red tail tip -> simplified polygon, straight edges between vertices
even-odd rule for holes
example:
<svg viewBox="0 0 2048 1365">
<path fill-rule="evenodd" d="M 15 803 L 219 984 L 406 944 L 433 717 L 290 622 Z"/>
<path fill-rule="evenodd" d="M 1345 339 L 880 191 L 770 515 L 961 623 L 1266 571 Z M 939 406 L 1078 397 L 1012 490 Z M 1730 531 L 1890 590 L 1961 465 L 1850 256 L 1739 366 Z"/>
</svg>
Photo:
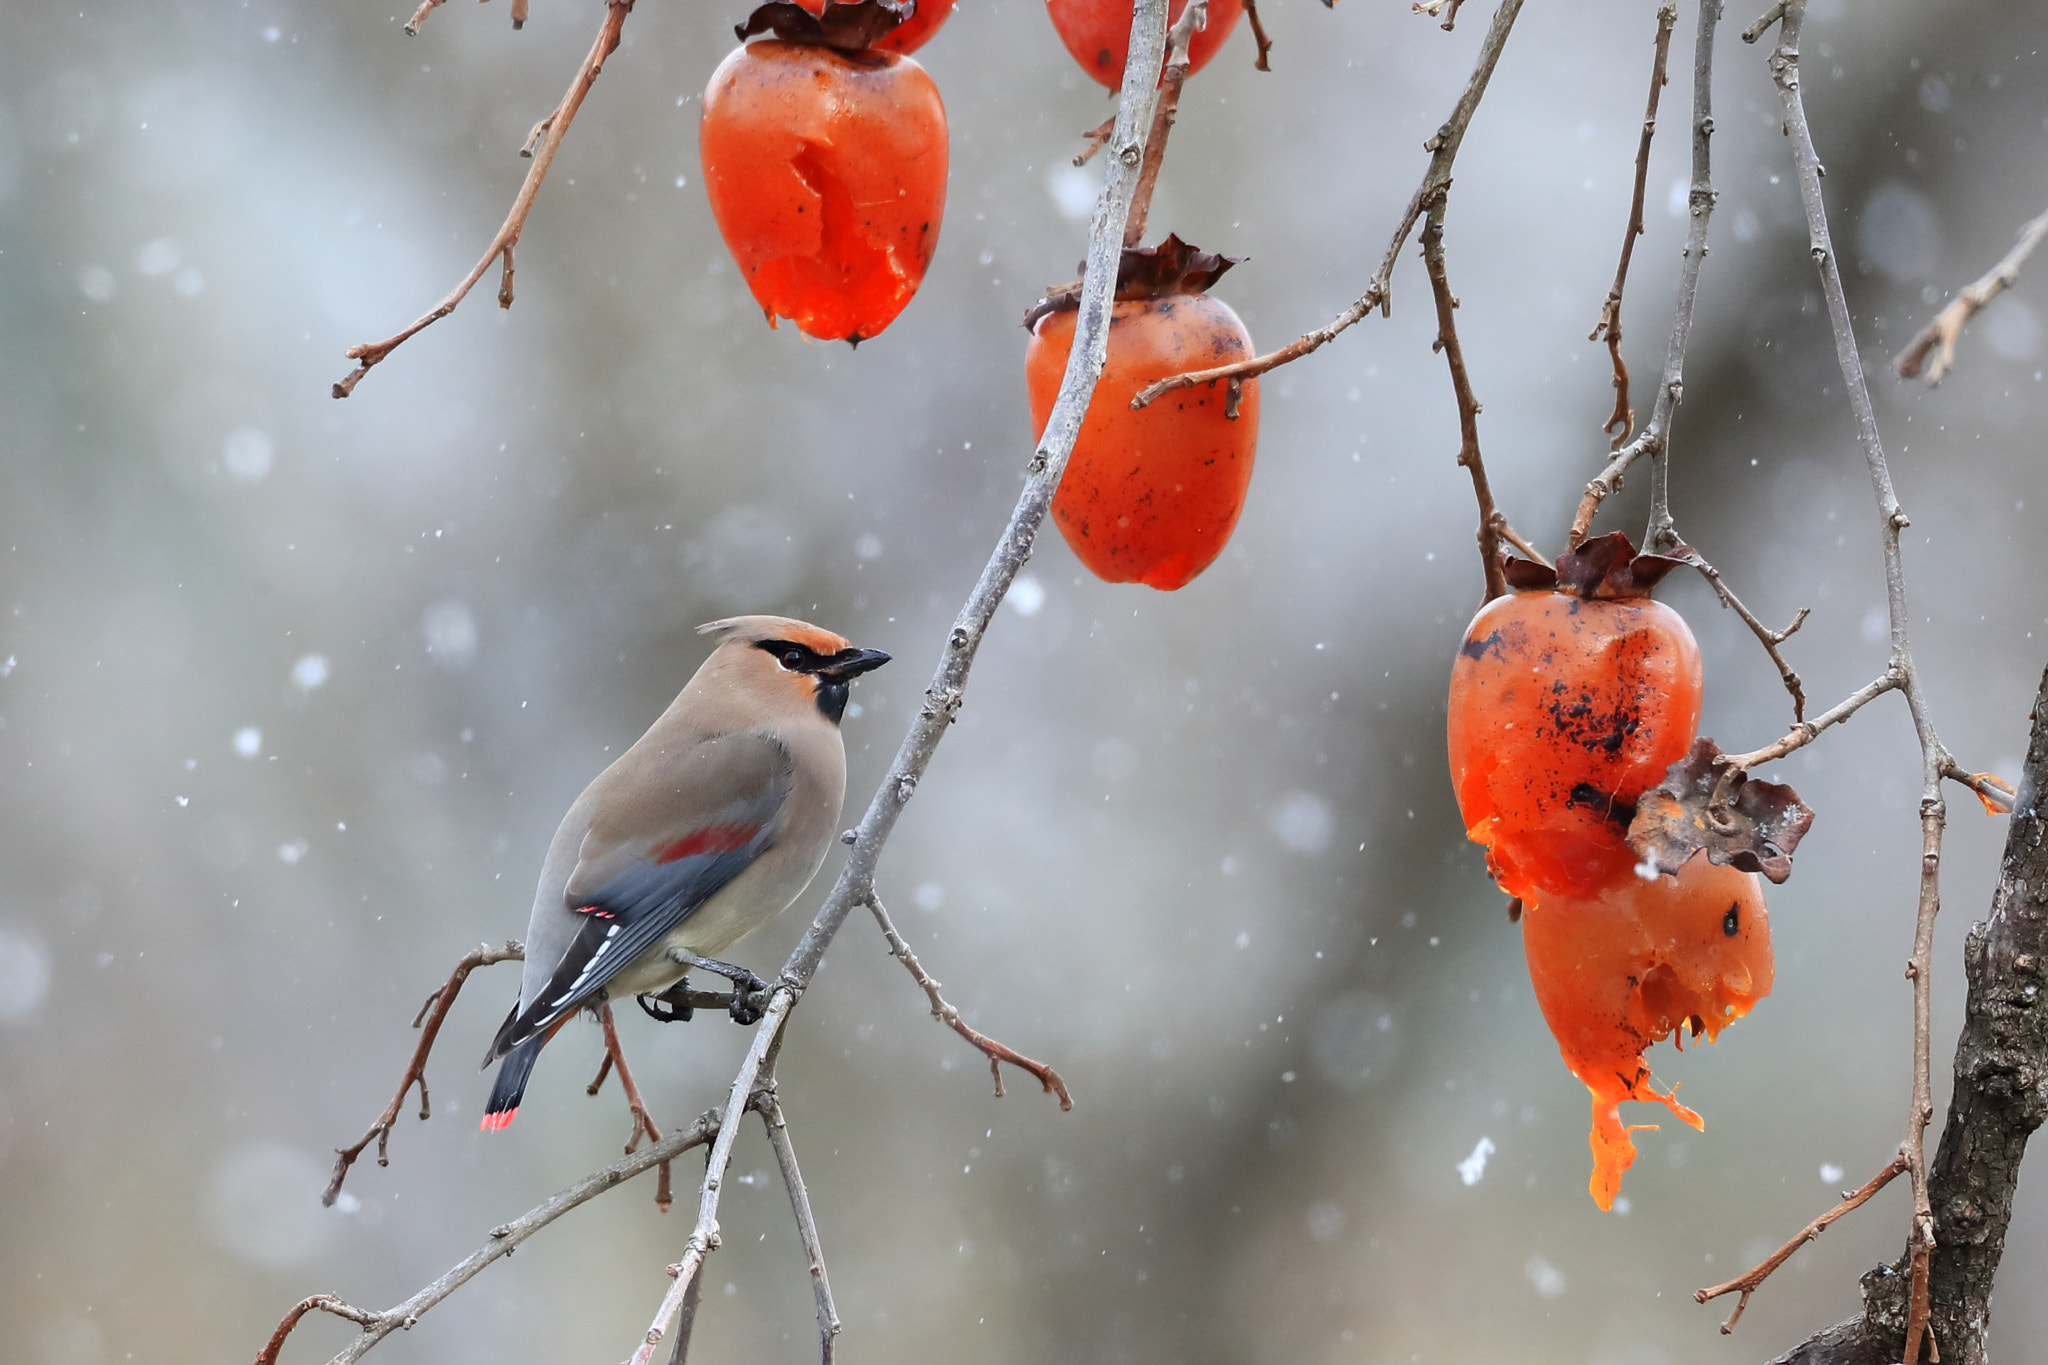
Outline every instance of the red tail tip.
<svg viewBox="0 0 2048 1365">
<path fill-rule="evenodd" d="M 503 1129 L 512 1123 L 518 1111 L 516 1107 L 505 1111 L 484 1114 L 479 1126 L 481 1131 L 494 1131 Z"/>
</svg>

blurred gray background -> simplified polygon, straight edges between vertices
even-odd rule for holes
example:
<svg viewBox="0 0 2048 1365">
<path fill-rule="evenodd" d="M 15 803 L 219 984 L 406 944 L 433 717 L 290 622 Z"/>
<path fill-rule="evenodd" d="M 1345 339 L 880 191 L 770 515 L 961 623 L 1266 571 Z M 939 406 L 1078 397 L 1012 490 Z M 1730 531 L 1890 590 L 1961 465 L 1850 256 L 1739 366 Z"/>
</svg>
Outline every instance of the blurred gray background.
<svg viewBox="0 0 2048 1365">
<path fill-rule="evenodd" d="M 791 611 L 897 654 L 846 720 L 857 809 L 893 751 L 953 614 L 1010 509 L 1029 448 L 1018 312 L 1079 260 L 1095 179 L 1065 162 L 1109 107 L 1030 0 L 969 0 L 921 56 L 949 101 L 954 171 L 938 259 L 913 306 L 858 354 L 765 327 L 711 227 L 695 149 L 696 99 L 741 10 L 644 0 L 567 142 L 521 244 L 517 308 L 493 307 L 493 282 L 336 403 L 343 349 L 411 321 L 471 266 L 526 168 L 514 153 L 589 46 L 601 5 L 542 0 L 520 34 L 501 5 L 449 4 L 412 40 L 391 3 L 100 1 L 0 7 L 0 1356 L 31 1365 L 246 1360 L 292 1301 L 321 1289 L 381 1308 L 440 1273 L 503 1221 L 616 1154 L 627 1125 L 616 1089 L 584 1098 L 601 1044 L 581 1025 L 550 1048 L 516 1128 L 481 1136 L 477 1057 L 515 987 L 508 967 L 472 979 L 431 1070 L 437 1115 L 393 1134 L 391 1168 L 357 1167 L 340 1210 L 317 1204 L 329 1159 L 389 1098 L 418 1002 L 467 948 L 522 933 L 544 841 L 575 792 L 658 712 L 702 657 L 694 624 L 732 611 Z M 1050 532 L 987 641 L 964 712 L 887 852 L 880 883 L 906 933 L 973 1021 L 1065 1071 L 1073 1113 L 1019 1084 L 997 1102 L 978 1057 L 936 1025 L 868 922 L 851 921 L 796 1020 L 782 1075 L 840 1301 L 844 1360 L 1751 1362 L 1856 1308 L 1856 1275 L 1903 1244 L 1902 1188 L 1840 1225 L 1762 1291 L 1732 1339 L 1688 1293 L 1742 1269 L 1889 1157 L 1905 1114 L 1917 759 L 1903 707 L 1889 699 L 1783 767 L 1821 814 L 1790 883 L 1773 891 L 1778 991 L 1713 1049 L 1654 1057 L 1709 1126 L 1648 1134 L 1615 1216 L 1587 1199 L 1587 1104 L 1536 1013 L 1517 939 L 1451 804 L 1441 742 L 1447 662 L 1480 591 L 1452 404 L 1413 251 L 1395 278 L 1395 311 L 1267 381 L 1259 470 L 1231 550 L 1179 594 L 1095 582 Z M 1967 764 L 2015 775 L 2047 640 L 2042 312 L 2048 260 L 1978 322 L 1942 390 L 1891 380 L 1885 360 L 2047 200 L 2048 8 L 1818 0 L 1807 35 L 1808 99 L 1909 533 L 1916 640 L 1944 739 Z M 1722 30 L 1716 213 L 1672 485 L 1681 526 L 1769 621 L 1815 608 L 1789 653 L 1824 707 L 1882 667 L 1884 622 L 1874 516 L 1815 289 L 1772 90 L 1737 7 Z M 1460 159 L 1447 239 L 1491 471 L 1514 522 L 1551 550 L 1602 451 L 1608 366 L 1587 335 L 1613 270 L 1646 78 L 1653 6 L 1593 0 L 1528 8 Z M 1246 31 L 1189 88 L 1152 224 L 1250 259 L 1218 289 L 1267 346 L 1328 319 L 1364 286 L 1489 17 L 1477 0 L 1450 35 L 1393 0 L 1269 4 L 1276 73 L 1255 74 Z M 576 1213 L 378 1352 L 384 1361 L 616 1361 L 638 1340 L 690 1225 L 638 1184 Z M 765 1145 L 742 1140 L 699 1335 L 704 1358 L 802 1362 L 815 1353 L 803 1264 Z M 1680 235 L 1691 8 L 1682 17 L 1625 325 L 1643 410 L 1661 360 Z M 1705 731 L 1745 749 L 1782 733 L 1788 705 L 1755 642 L 1690 578 L 1664 593 L 1693 620 L 1708 664 Z M 661 1029 L 627 1011 L 626 1044 L 665 1124 L 715 1103 L 748 1036 L 721 1018 Z M 1956 795 L 1937 974 L 1941 1093 L 1959 1011 L 1961 934 L 1986 905 L 2004 826 Z M 2048 1362 L 2048 1208 L 2024 1187 L 1996 1308 L 2000 1359 Z M 324 1360 L 353 1329 L 327 1318 L 305 1324 L 285 1359 Z M 778 964 L 818 890 L 743 954 Z M 1639 486 L 1600 525 L 1640 530 Z M 1485 1139 L 1493 1155 L 1470 1186 L 1456 1168 Z"/>
</svg>

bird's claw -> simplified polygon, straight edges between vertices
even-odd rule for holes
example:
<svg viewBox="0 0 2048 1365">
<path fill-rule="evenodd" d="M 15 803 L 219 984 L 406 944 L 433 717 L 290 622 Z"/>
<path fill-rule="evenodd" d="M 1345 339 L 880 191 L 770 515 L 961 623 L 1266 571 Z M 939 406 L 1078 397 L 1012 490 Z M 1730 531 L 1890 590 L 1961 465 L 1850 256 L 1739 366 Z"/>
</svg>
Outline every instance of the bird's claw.
<svg viewBox="0 0 2048 1365">
<path fill-rule="evenodd" d="M 744 1026 L 755 1025 L 763 1016 L 770 984 L 750 971 L 744 983 L 735 981 L 729 1011 L 734 1022 Z"/>
<path fill-rule="evenodd" d="M 661 1023 L 686 1022 L 693 1018 L 694 1010 L 688 1001 L 687 979 L 682 979 L 658 995 L 636 995 L 636 1001 L 644 1013 Z"/>
</svg>

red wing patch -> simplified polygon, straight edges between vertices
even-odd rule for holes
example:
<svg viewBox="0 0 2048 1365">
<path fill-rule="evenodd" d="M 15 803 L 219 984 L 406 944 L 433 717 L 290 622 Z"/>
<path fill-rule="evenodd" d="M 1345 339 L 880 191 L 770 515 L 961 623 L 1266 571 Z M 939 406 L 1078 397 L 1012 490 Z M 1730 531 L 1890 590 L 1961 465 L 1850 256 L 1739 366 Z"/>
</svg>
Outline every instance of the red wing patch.
<svg viewBox="0 0 2048 1365">
<path fill-rule="evenodd" d="M 652 856 L 655 863 L 666 864 L 694 855 L 727 853 L 742 849 L 759 831 L 759 825 L 716 825 L 701 829 L 653 849 Z"/>
</svg>

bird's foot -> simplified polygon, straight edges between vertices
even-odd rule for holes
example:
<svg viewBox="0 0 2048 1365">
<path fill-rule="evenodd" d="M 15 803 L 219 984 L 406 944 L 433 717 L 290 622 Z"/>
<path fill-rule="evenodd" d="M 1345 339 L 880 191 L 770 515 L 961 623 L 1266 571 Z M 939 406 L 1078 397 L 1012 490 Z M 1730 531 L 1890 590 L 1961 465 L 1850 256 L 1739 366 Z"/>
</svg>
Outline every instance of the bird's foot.
<svg viewBox="0 0 2048 1365">
<path fill-rule="evenodd" d="M 689 1001 L 688 983 L 686 976 L 661 993 L 653 995 L 638 995 L 636 1000 L 643 1012 L 661 1023 L 687 1022 L 693 1018 L 694 1010 Z"/>
</svg>

